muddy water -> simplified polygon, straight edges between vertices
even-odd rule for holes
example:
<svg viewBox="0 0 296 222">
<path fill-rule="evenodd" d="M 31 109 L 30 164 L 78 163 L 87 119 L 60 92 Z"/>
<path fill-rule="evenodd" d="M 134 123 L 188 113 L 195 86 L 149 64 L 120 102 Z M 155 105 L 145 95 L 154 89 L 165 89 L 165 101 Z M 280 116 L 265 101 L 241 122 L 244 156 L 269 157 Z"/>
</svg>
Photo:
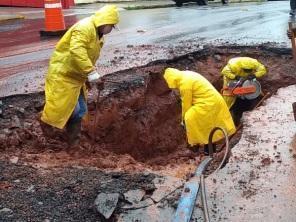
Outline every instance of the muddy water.
<svg viewBox="0 0 296 222">
<path fill-rule="evenodd" d="M 73 166 L 135 171 L 157 171 L 167 174 L 182 177 L 192 172 L 199 159 L 186 149 L 186 140 L 184 132 L 180 126 L 181 107 L 178 99 L 167 88 L 162 78 L 163 70 L 167 67 L 175 67 L 183 70 L 187 69 L 199 72 L 212 82 L 218 89 L 222 82 L 219 72 L 226 63 L 228 59 L 237 56 L 249 56 L 259 59 L 269 68 L 269 74 L 261 80 L 264 92 L 275 92 L 278 88 L 296 83 L 295 66 L 288 52 L 276 49 L 266 49 L 234 47 L 232 48 L 218 48 L 206 49 L 202 52 L 194 53 L 168 61 L 158 61 L 144 67 L 140 67 L 111 74 L 105 77 L 105 86 L 98 99 L 95 91 L 90 92 L 89 99 L 89 119 L 84 123 L 83 134 L 80 149 L 66 150 L 66 144 L 62 138 L 47 140 L 43 137 L 37 119 L 38 113 L 42 108 L 44 98 L 42 94 L 36 94 L 3 98 L 3 118 L 0 118 L 1 132 L 0 137 L 1 143 L 1 158 L 8 158 L 12 156 L 20 157 L 18 161 L 42 167 Z M 95 144 L 91 144 L 92 128 L 96 114 Z M 95 110 L 95 101 L 98 101 L 98 111 Z"/>
</svg>

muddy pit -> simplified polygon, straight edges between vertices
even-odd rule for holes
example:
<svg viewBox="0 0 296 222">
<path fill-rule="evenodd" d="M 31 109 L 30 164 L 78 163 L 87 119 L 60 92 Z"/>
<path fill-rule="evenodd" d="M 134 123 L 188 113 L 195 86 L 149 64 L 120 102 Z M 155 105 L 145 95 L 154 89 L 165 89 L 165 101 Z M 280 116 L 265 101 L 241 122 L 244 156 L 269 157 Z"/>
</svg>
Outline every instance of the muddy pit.
<svg viewBox="0 0 296 222">
<path fill-rule="evenodd" d="M 195 155 L 186 149 L 186 138 L 184 132 L 180 126 L 181 107 L 178 99 L 164 87 L 162 76 L 163 70 L 167 67 L 175 67 L 182 70 L 186 69 L 199 72 L 214 84 L 217 89 L 221 88 L 222 80 L 219 74 L 222 67 L 226 64 L 228 59 L 237 56 L 249 56 L 258 59 L 268 67 L 269 74 L 260 81 L 264 92 L 274 93 L 280 87 L 296 84 L 295 66 L 290 55 L 290 51 L 282 49 L 258 47 L 229 47 L 227 48 L 206 48 L 201 51 L 193 53 L 168 61 L 157 61 L 145 66 L 118 72 L 105 77 L 105 89 L 100 93 L 97 113 L 95 108 L 96 92 L 92 91 L 88 102 L 89 110 L 89 115 L 84 124 L 80 149 L 67 151 L 67 145 L 61 138 L 46 140 L 42 135 L 37 118 L 42 109 L 44 98 L 43 93 L 20 95 L 2 98 L 2 114 L 0 120 L 1 129 L 0 134 L 0 147 L 1 159 L 15 161 L 43 168 L 68 166 L 91 167 L 114 170 L 124 170 L 133 172 L 152 171 L 179 177 L 183 177 L 194 170 L 197 163 Z M 95 143 L 92 142 L 94 117 L 96 113 Z"/>
</svg>

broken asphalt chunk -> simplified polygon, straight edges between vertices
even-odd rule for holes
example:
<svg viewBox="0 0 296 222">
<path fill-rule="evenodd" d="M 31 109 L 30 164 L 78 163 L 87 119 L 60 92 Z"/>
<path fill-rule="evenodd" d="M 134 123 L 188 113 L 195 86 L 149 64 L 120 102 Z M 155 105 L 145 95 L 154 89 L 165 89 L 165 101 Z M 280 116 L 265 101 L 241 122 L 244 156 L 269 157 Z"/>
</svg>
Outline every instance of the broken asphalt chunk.
<svg viewBox="0 0 296 222">
<path fill-rule="evenodd" d="M 140 189 L 136 189 L 138 190 L 129 190 L 128 192 L 124 193 L 125 200 L 126 200 L 131 203 L 133 204 L 135 203 L 139 203 L 137 202 L 141 201 L 145 194 L 145 191 Z"/>
<path fill-rule="evenodd" d="M 154 205 L 154 203 L 152 199 L 148 198 L 144 200 L 139 202 L 140 203 L 137 203 L 130 205 L 131 204 L 123 206 L 122 209 L 137 209 L 144 208 L 149 206 Z"/>
<path fill-rule="evenodd" d="M 9 128 L 21 128 L 21 123 L 19 118 L 15 115 L 15 116 L 12 117 L 11 122 L 11 127 Z"/>
<path fill-rule="evenodd" d="M 152 197 L 151 195 L 151 199 L 155 201 L 155 202 L 159 202 L 160 201 L 171 193 L 175 191 L 177 189 L 182 186 L 184 181 L 178 178 L 173 177 L 169 176 L 165 176 L 167 177 L 159 178 L 155 178 L 153 181 L 154 184 L 157 189 L 154 191 Z"/>
<path fill-rule="evenodd" d="M 108 193 L 110 194 L 104 193 L 100 193 L 96 198 L 94 203 L 96 208 L 97 212 L 104 216 L 105 219 L 109 219 L 113 213 L 116 208 L 118 202 L 119 196 L 119 194 L 117 193 Z"/>
<path fill-rule="evenodd" d="M 11 209 L 7 208 L 2 208 L 0 211 L 0 213 L 13 213 L 13 211 Z"/>
</svg>

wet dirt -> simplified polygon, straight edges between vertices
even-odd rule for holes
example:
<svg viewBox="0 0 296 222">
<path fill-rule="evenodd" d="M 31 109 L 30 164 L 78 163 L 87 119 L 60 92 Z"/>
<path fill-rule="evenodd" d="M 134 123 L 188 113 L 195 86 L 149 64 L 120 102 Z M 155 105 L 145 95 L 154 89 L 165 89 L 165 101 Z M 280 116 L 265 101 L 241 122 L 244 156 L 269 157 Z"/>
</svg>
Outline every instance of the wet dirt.
<svg viewBox="0 0 296 222">
<path fill-rule="evenodd" d="M 296 134 L 295 134 L 291 144 L 292 150 L 292 151 L 296 151 Z"/>
<path fill-rule="evenodd" d="M 3 116 L 0 120 L 1 129 L 0 138 L 0 145 L 1 159 L 7 159 L 12 156 L 19 157 L 19 162 L 43 168 L 73 166 L 123 170 L 135 172 L 148 171 L 157 171 L 167 175 L 171 175 L 184 178 L 195 169 L 198 162 L 196 155 L 187 150 L 185 133 L 180 126 L 180 115 L 181 109 L 178 98 L 168 90 L 162 78 L 162 73 L 166 67 L 175 67 L 183 70 L 187 69 L 201 73 L 219 89 L 223 83 L 219 73 L 222 68 L 230 58 L 237 56 L 250 56 L 258 59 L 268 67 L 269 73 L 260 81 L 264 91 L 274 93 L 278 88 L 296 83 L 295 66 L 291 57 L 290 52 L 283 49 L 261 47 L 242 47 L 234 46 L 225 48 L 221 47 L 209 48 L 170 60 L 153 62 L 145 66 L 122 71 L 105 76 L 105 88 L 100 93 L 98 109 L 96 116 L 95 145 L 91 143 L 92 127 L 96 111 L 95 110 L 96 92 L 91 90 L 88 102 L 89 112 L 89 118 L 84 124 L 80 149 L 67 151 L 65 142 L 61 140 L 46 140 L 42 135 L 37 118 L 42 108 L 44 97 L 43 93 L 6 97 L 1 99 L 3 103 Z"/>
</svg>

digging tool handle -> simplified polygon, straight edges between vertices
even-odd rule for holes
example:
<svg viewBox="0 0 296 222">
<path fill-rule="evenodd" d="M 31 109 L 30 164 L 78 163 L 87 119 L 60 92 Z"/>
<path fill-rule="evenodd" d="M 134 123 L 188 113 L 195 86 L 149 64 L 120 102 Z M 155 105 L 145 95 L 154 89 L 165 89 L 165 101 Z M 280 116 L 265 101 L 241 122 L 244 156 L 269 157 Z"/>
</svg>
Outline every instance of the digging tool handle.
<svg viewBox="0 0 296 222">
<path fill-rule="evenodd" d="M 95 110 L 94 119 L 92 127 L 92 134 L 91 132 L 92 138 L 92 143 L 94 146 L 95 142 L 95 138 L 97 125 L 97 118 L 98 108 L 100 100 L 99 101 L 101 89 L 100 91 L 98 87 L 97 88 L 97 99 L 95 101 Z"/>
<path fill-rule="evenodd" d="M 292 35 L 291 42 L 292 46 L 293 58 L 296 63 L 296 50 L 295 35 L 295 30 L 296 26 L 295 22 L 289 22 L 289 30 L 291 31 Z"/>
<path fill-rule="evenodd" d="M 104 80 L 100 80 L 100 81 L 96 83 L 96 87 L 98 91 L 102 91 L 104 88 Z"/>
<path fill-rule="evenodd" d="M 296 121 L 296 102 L 295 102 L 292 104 L 294 116 L 294 120 Z"/>
</svg>

